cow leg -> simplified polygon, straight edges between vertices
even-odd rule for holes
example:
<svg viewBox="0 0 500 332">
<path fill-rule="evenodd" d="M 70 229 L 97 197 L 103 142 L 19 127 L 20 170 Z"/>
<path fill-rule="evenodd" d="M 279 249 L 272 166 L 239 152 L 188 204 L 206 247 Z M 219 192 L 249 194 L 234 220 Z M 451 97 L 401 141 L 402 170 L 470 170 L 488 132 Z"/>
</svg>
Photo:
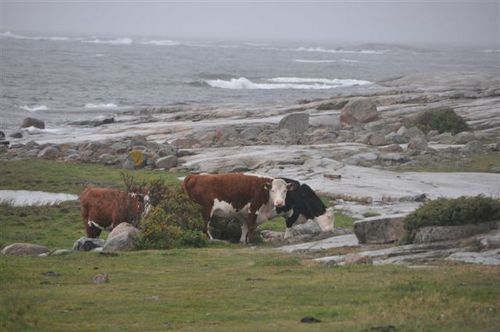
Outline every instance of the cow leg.
<svg viewBox="0 0 500 332">
<path fill-rule="evenodd" d="M 254 234 L 257 224 L 257 215 L 254 213 L 250 213 L 247 219 L 246 226 L 244 222 L 244 224 L 246 227 L 245 243 L 247 243 L 247 244 L 252 242 L 254 238 Z M 243 238 L 243 233 L 242 236 Z"/>
<path fill-rule="evenodd" d="M 202 211 L 202 215 L 204 222 L 203 232 L 208 235 L 208 236 L 210 240 L 213 240 L 213 238 L 210 232 L 210 223 L 212 219 L 212 206 L 208 206 L 210 207 L 203 208 Z"/>
<path fill-rule="evenodd" d="M 291 229 L 293 225 L 297 220 L 300 214 L 298 211 L 298 209 L 294 209 L 292 215 L 286 219 L 286 230 L 284 235 L 284 239 L 287 239 L 293 236 Z"/>
</svg>

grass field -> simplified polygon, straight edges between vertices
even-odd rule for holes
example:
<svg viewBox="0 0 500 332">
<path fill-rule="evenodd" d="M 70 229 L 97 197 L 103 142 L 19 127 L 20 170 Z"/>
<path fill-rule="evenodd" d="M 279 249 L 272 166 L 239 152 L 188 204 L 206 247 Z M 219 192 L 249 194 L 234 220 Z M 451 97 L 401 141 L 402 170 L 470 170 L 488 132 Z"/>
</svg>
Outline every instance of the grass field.
<svg viewBox="0 0 500 332">
<path fill-rule="evenodd" d="M 500 268 L 494 267 L 463 265 L 446 265 L 437 267 L 373 266 L 323 267 L 312 263 L 307 257 L 286 255 L 265 246 L 248 247 L 237 245 L 214 244 L 204 249 L 176 249 L 164 251 L 142 251 L 112 255 L 93 253 L 72 253 L 64 256 L 32 257 L 0 256 L 0 330 L 13 331 L 159 331 L 172 330 L 195 331 L 496 331 L 500 330 Z M 52 207 L 12 207 L 0 204 L 0 246 L 15 242 L 31 242 L 48 246 L 52 249 L 70 247 L 83 233 L 77 204 L 69 202 Z M 0 189 L 24 189 L 78 193 L 89 183 L 120 187 L 120 170 L 94 165 L 72 165 L 38 162 L 0 162 L 0 174 L 10 170 L 10 178 L 0 177 Z M 135 174 L 151 178 L 162 176 L 175 184 L 178 174 L 142 171 Z M 92 284 L 92 276 L 105 272 L 109 274 L 109 284 Z M 314 324 L 299 323 L 304 316 L 313 316 L 323 322 Z M 280 228 L 278 220 L 272 227 Z"/>
</svg>

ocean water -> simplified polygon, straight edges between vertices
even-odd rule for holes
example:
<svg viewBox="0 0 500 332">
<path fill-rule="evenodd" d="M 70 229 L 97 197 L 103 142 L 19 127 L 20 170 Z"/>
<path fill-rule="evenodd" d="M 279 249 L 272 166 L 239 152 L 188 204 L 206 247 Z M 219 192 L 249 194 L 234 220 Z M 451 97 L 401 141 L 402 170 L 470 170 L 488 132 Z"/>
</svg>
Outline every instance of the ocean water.
<svg viewBox="0 0 500 332">
<path fill-rule="evenodd" d="M 309 43 L 254 42 L 175 40 L 162 38 L 30 36 L 3 31 L 0 36 L 0 129 L 18 128 L 24 117 L 33 116 L 44 120 L 48 127 L 57 127 L 71 121 L 92 119 L 101 116 L 112 116 L 121 112 L 182 104 L 193 105 L 221 105 L 229 108 L 235 105 L 269 105 L 289 103 L 306 98 L 325 98 L 345 91 L 376 88 L 378 80 L 407 74 L 438 71 L 500 72 L 500 51 L 493 48 L 428 48 L 378 44 L 344 45 Z"/>
</svg>

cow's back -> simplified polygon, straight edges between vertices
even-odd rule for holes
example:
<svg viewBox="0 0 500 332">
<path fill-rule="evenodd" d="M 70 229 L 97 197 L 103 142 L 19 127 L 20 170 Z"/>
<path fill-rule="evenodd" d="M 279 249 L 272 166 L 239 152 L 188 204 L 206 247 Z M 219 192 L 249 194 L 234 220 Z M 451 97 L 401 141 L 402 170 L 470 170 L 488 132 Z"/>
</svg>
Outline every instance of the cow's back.
<svg viewBox="0 0 500 332">
<path fill-rule="evenodd" d="M 264 188 L 265 184 L 270 182 L 270 178 L 256 176 L 238 173 L 229 173 L 225 174 L 195 174 L 187 176 L 184 180 L 183 187 L 190 198 L 194 201 L 204 206 L 213 204 L 214 200 L 224 201 L 232 204 L 235 208 L 240 209 L 247 204 L 251 203 L 256 206 L 265 204 L 269 198 L 268 192 Z"/>
</svg>

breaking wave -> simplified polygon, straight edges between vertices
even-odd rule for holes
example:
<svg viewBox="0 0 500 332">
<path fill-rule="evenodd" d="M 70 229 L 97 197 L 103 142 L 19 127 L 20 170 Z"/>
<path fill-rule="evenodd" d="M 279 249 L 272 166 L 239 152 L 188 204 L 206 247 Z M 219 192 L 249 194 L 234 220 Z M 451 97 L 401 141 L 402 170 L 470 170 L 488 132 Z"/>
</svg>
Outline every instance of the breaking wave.
<svg viewBox="0 0 500 332">
<path fill-rule="evenodd" d="M 62 41 L 68 41 L 72 40 L 68 37 L 52 36 L 29 36 L 16 34 L 12 33 L 9 31 L 1 33 L 0 32 L 0 37 L 16 39 L 25 40 L 41 40 Z"/>
<path fill-rule="evenodd" d="M 317 60 L 309 59 L 295 59 L 292 61 L 302 63 L 335 63 L 339 62 L 348 63 L 357 63 L 361 62 L 359 60 L 347 59 L 338 59 L 340 60 L 332 59 Z"/>
<path fill-rule="evenodd" d="M 142 41 L 141 44 L 146 45 L 165 46 L 176 46 L 181 45 L 181 43 L 177 41 L 171 40 L 144 40 L 146 41 Z"/>
<path fill-rule="evenodd" d="M 298 47 L 300 48 L 290 49 L 290 51 L 305 52 L 316 52 L 323 53 L 344 54 L 384 54 L 388 52 L 385 50 L 355 50 L 333 49 L 326 49 L 318 47 L 312 47 L 308 48 L 304 47 Z"/>
<path fill-rule="evenodd" d="M 112 103 L 100 103 L 96 104 L 92 103 L 88 103 L 83 106 L 87 109 L 113 109 L 118 107 L 116 104 Z"/>
<path fill-rule="evenodd" d="M 130 38 L 120 38 L 105 40 L 94 38 L 96 39 L 86 40 L 82 40 L 81 42 L 85 43 L 100 44 L 119 45 L 129 45 L 133 43 L 133 40 Z"/>
<path fill-rule="evenodd" d="M 48 110 L 48 107 L 45 105 L 34 105 L 32 106 L 24 105 L 19 107 L 22 109 L 31 112 L 44 111 Z"/>
<path fill-rule="evenodd" d="M 206 80 L 205 82 L 212 87 L 226 89 L 329 89 L 343 87 L 356 86 L 369 84 L 372 82 L 352 79 L 334 79 L 312 78 L 279 77 L 264 80 L 266 83 L 256 83 L 244 77 L 234 78 L 228 80 L 223 80 L 219 79 L 215 80 Z"/>
</svg>

